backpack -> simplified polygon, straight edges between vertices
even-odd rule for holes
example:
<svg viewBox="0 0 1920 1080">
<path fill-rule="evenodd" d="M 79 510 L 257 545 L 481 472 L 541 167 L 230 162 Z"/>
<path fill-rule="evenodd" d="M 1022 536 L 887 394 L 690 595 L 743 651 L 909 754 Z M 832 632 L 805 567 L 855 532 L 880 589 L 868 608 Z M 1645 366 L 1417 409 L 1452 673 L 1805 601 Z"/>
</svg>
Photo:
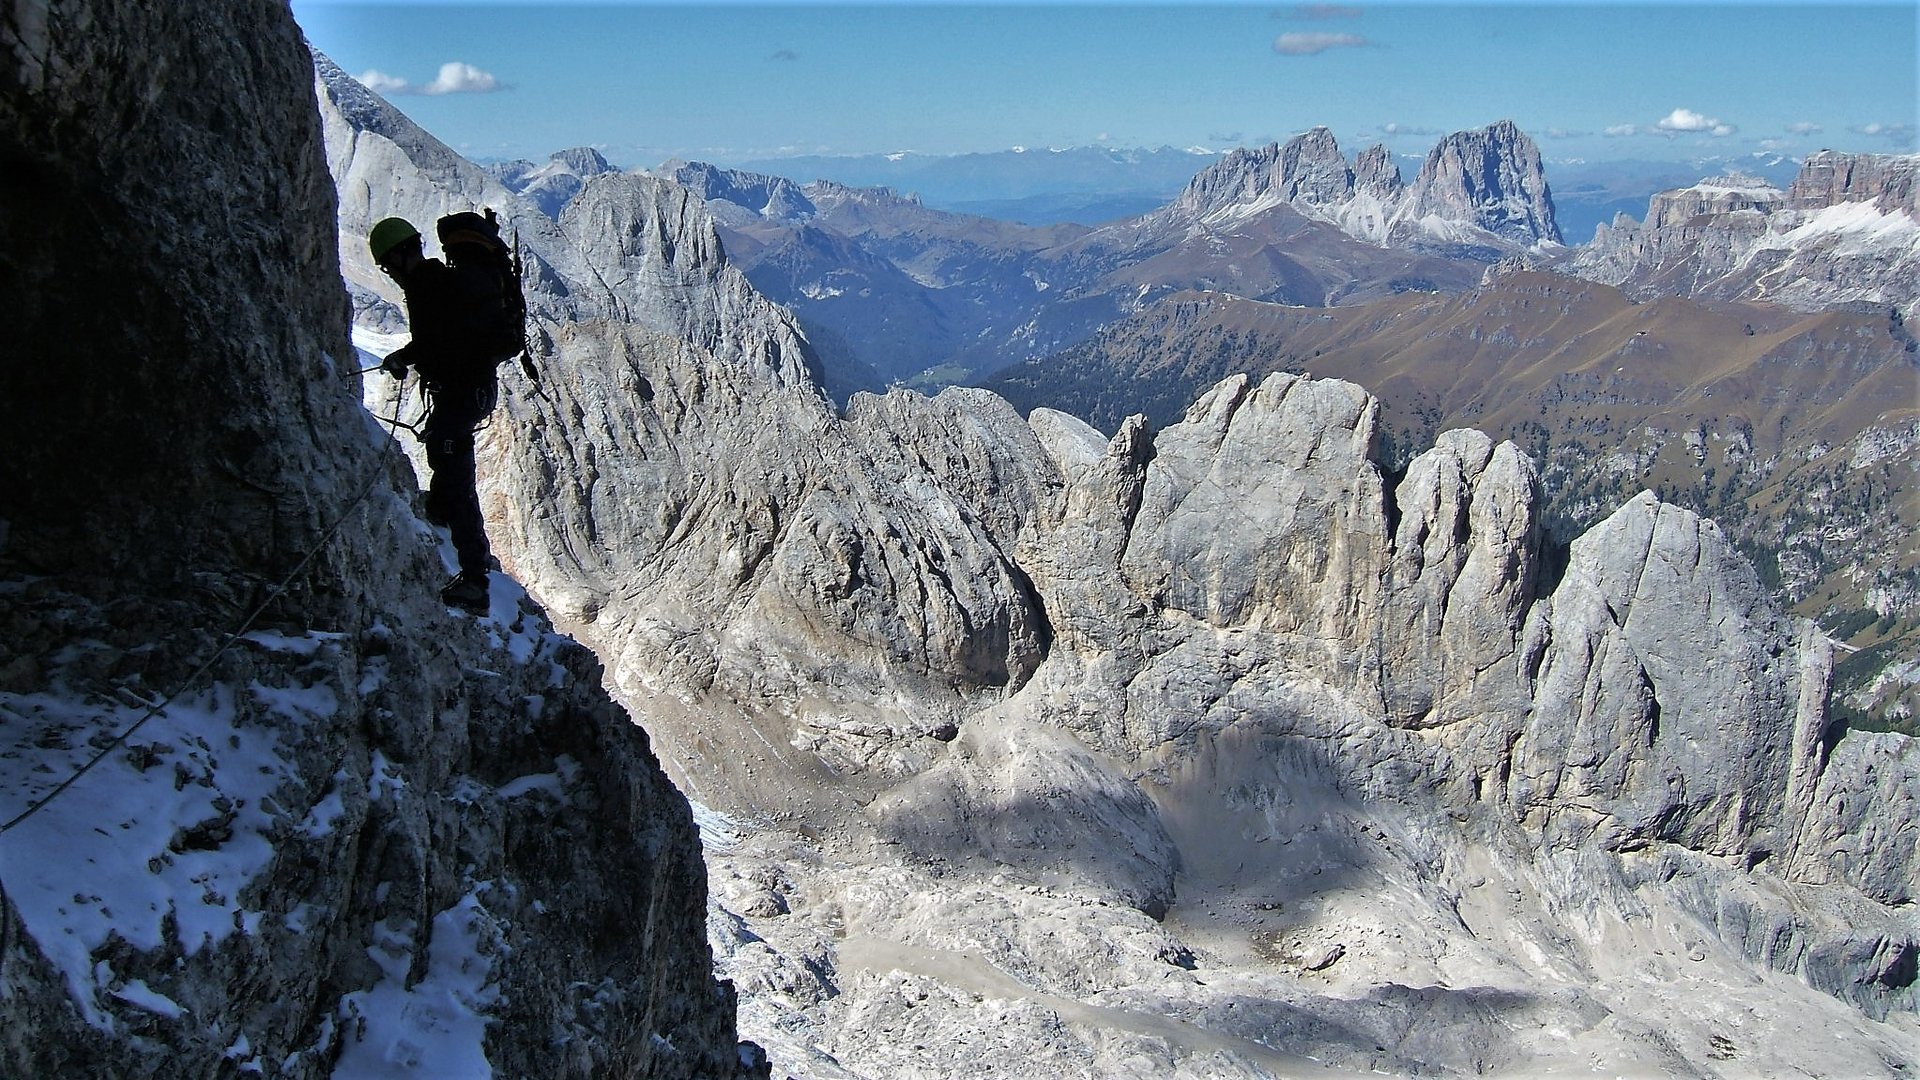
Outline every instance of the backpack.
<svg viewBox="0 0 1920 1080">
<path fill-rule="evenodd" d="M 501 239 L 498 220 L 490 207 L 483 215 L 466 210 L 439 218 L 436 228 L 449 267 L 454 273 L 466 311 L 465 344 L 490 367 L 512 360 L 527 349 L 526 328 L 527 308 L 522 288 L 522 261 L 518 253 Z"/>
</svg>

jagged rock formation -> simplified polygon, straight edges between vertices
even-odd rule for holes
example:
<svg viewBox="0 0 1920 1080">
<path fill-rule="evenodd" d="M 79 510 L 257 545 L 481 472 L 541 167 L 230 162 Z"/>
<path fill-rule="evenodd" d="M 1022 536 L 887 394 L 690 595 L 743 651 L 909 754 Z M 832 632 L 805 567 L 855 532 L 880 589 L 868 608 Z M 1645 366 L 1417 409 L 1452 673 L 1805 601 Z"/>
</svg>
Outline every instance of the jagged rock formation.
<svg viewBox="0 0 1920 1080">
<path fill-rule="evenodd" d="M 1431 150 L 1411 189 L 1406 216 L 1413 221 L 1462 221 L 1510 246 L 1531 246 L 1542 243 L 1560 244 L 1561 236 L 1554 222 L 1551 196 L 1537 146 L 1510 121 L 1501 121 L 1482 130 L 1453 133 Z"/>
<path fill-rule="evenodd" d="M 1920 195 L 1915 192 L 1920 156 L 1850 155 L 1826 150 L 1809 157 L 1786 193 L 1743 177 L 1709 179 L 1696 186 L 1655 195 L 1644 226 L 1623 215 L 1557 268 L 1620 287 L 1635 296 L 1676 295 L 1771 302 L 1809 311 L 1844 304 L 1869 304 L 1896 309 L 1910 319 L 1920 306 Z"/>
<path fill-rule="evenodd" d="M 1848 646 L 1835 674 L 1840 706 L 1853 722 L 1914 731 L 1915 686 L 1908 673 L 1920 631 L 1920 554 L 1910 541 L 1920 517 L 1908 477 L 1920 443 L 1920 407 L 1913 395 L 1920 357 L 1905 325 L 1883 313 L 1837 311 L 1806 314 L 1764 305 L 1702 305 L 1671 298 L 1638 306 L 1613 287 L 1526 270 L 1492 275 L 1480 289 L 1461 295 L 1408 297 L 1329 311 L 1259 303 L 1220 294 L 1183 294 L 1110 327 L 1079 347 L 1008 371 L 988 384 L 1024 411 L 1048 405 L 1112 428 L 1135 410 L 1162 425 L 1178 418 L 1195 395 L 1233 372 L 1295 371 L 1366 381 L 1381 402 L 1382 459 L 1394 470 L 1451 426 L 1470 424 L 1523 445 L 1541 466 L 1552 533 L 1563 540 L 1585 530 L 1644 488 L 1717 520 L 1756 563 L 1780 604 L 1817 619 Z"/>
<path fill-rule="evenodd" d="M 389 437 L 359 406 L 332 229 L 335 201 L 311 94 L 310 56 L 284 4 L 134 5 L 61 0 L 10 6 L 0 20 L 0 138 L 8 194 L 0 203 L 0 280 L 14 306 L 0 384 L 0 797 L 8 822 L 101 750 L 99 766 L 0 837 L 0 1071 L 11 1076 L 351 1075 L 746 1076 L 729 989 L 713 980 L 704 932 L 705 876 L 688 807 L 660 772 L 644 733 L 600 690 L 600 666 L 502 578 L 487 618 L 452 617 L 434 596 L 447 569 Z"/>
<path fill-rule="evenodd" d="M 1917 1056 L 1913 850 L 1893 839 L 1912 824 L 1920 771 L 1911 739 L 1844 732 L 1827 712 L 1831 643 L 1775 610 L 1715 525 L 1646 495 L 1628 502 L 1561 555 L 1546 543 L 1536 467 L 1515 447 L 1467 431 L 1444 435 L 1394 479 L 1377 465 L 1380 404 L 1356 385 L 1283 374 L 1218 382 L 1173 425 L 1126 421 L 1111 439 L 1062 413 L 1020 414 L 979 390 L 858 396 L 840 416 L 813 384 L 792 319 L 748 290 L 691 193 L 666 181 L 606 176 L 587 185 L 541 244 L 545 396 L 516 385 L 485 449 L 487 501 L 506 561 L 599 653 L 688 791 L 733 819 L 709 818 L 721 962 L 747 991 L 743 1014 L 794 1075 L 1273 1075 L 1321 1065 L 1390 1071 L 1729 1070 L 1897 1075 Z M 341 184 L 346 233 L 400 204 L 438 199 L 438 145 L 387 117 L 380 138 L 333 123 L 335 172 L 352 178 L 362 153 L 391 169 L 388 190 Z"/>
<path fill-rule="evenodd" d="M 528 161 L 516 161 L 490 166 L 487 171 L 507 188 L 533 201 L 547 216 L 557 218 L 562 208 L 576 195 L 588 179 L 615 170 L 598 151 L 590 147 L 577 147 L 554 153 L 546 163 L 537 165 Z"/>
<path fill-rule="evenodd" d="M 1191 218 L 1215 221 L 1242 218 L 1285 204 L 1315 219 L 1331 222 L 1354 237 L 1381 245 L 1464 249 L 1471 257 L 1488 258 L 1562 241 L 1553 217 L 1552 200 L 1537 146 L 1509 120 L 1482 129 L 1453 133 L 1433 148 L 1411 186 L 1405 186 L 1383 145 L 1370 148 L 1349 168 L 1331 132 L 1321 127 L 1261 150 L 1237 150 L 1197 176 L 1175 205 L 1179 213 Z"/>
</svg>

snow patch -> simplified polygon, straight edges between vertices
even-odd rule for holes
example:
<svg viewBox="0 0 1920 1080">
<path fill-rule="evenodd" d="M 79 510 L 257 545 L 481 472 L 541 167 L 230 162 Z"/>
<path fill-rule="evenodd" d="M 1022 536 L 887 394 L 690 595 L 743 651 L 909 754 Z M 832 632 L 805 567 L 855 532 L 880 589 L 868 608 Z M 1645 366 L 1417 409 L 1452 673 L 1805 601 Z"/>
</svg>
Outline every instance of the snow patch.
<svg viewBox="0 0 1920 1080">
<path fill-rule="evenodd" d="M 236 687 L 218 685 L 171 703 L 71 787 L 0 838 L 0 876 L 28 931 L 62 976 L 87 1022 L 108 1030 L 113 1023 L 102 994 L 167 1016 L 170 1000 L 150 987 L 121 979 L 96 954 L 116 938 L 141 951 L 160 950 L 173 935 L 188 956 L 257 927 L 260 914 L 242 909 L 239 896 L 272 862 L 270 795 L 291 776 L 277 728 L 239 724 Z M 108 704 L 60 688 L 31 694 L 0 693 L 0 711 L 40 733 L 0 761 L 0 803 L 13 813 L 44 797 L 149 710 Z M 276 716 L 290 728 L 330 715 L 335 707 L 330 691 L 269 692 Z"/>
<path fill-rule="evenodd" d="M 1912 244 L 1920 241 L 1920 222 L 1903 211 L 1887 212 L 1869 202 L 1850 202 L 1837 204 L 1813 212 L 1795 227 L 1777 237 L 1769 246 L 1796 247 L 1830 236 L 1857 245 Z"/>
<path fill-rule="evenodd" d="M 564 801 L 566 786 L 577 780 L 581 770 L 579 763 L 569 755 L 560 755 L 555 760 L 555 772 L 524 775 L 501 786 L 496 791 L 501 799 L 513 799 L 535 792 L 542 792 Z"/>
<path fill-rule="evenodd" d="M 500 1001 L 496 960 L 504 949 L 498 924 L 480 899 L 492 885 L 482 882 L 453 906 L 435 916 L 428 932 L 426 974 L 415 983 L 408 978 L 417 945 L 411 920 L 386 920 L 376 926 L 376 941 L 365 950 L 384 975 L 373 987 L 342 997 L 342 1052 L 331 1075 L 338 1080 L 382 1080 L 386 1078 L 456 1077 L 472 1080 L 492 1077 L 492 1067 L 484 1052 L 485 1029 L 492 1019 L 487 1012 Z"/>
<path fill-rule="evenodd" d="M 144 980 L 132 979 L 113 992 L 115 997 L 137 1007 L 169 1019 L 177 1020 L 186 1015 L 187 1010 L 165 995 L 151 989 Z"/>
<path fill-rule="evenodd" d="M 689 799 L 689 804 L 705 851 L 710 854 L 724 853 L 733 850 L 739 843 L 743 835 L 740 826 L 734 819 L 695 800 Z"/>
</svg>

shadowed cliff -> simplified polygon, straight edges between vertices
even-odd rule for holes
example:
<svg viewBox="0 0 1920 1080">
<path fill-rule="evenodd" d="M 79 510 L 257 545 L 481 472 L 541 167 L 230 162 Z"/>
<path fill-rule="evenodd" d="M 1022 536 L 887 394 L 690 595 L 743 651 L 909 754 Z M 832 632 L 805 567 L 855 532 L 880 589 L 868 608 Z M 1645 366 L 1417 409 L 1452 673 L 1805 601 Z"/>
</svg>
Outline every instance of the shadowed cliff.
<svg viewBox="0 0 1920 1080">
<path fill-rule="evenodd" d="M 600 689 L 601 668 L 503 578 L 485 617 L 452 616 L 434 597 L 446 574 L 444 538 L 420 523 L 406 461 L 360 405 L 309 54 L 284 5 L 72 3 L 15 3 L 0 15 L 0 286 L 9 301 L 9 339 L 0 372 L 0 813 L 14 822 L 0 838 L 0 1071 L 9 1075 L 325 1075 L 371 1067 L 548 1076 L 743 1076 L 753 1055 L 736 1045 L 731 990 L 714 981 L 704 931 L 706 879 L 688 806 L 660 772 L 645 735 Z M 95 758 L 91 771 L 31 815 L 15 817 Z"/>
</svg>

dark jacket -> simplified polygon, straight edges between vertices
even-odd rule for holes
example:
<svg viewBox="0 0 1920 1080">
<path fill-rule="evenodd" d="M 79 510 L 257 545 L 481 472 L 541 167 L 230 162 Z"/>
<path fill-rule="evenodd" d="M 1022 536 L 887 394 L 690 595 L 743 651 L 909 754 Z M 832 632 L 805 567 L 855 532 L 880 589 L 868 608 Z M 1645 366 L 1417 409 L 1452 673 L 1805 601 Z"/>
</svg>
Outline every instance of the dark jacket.
<svg viewBox="0 0 1920 1080">
<path fill-rule="evenodd" d="M 473 302 L 455 272 L 439 259 L 423 259 L 401 281 L 408 313 L 410 342 L 389 357 L 389 363 L 416 369 L 430 388 L 436 391 L 461 390 L 491 386 L 494 380 L 493 364 L 484 356 L 484 346 L 475 343 L 477 331 L 470 307 Z"/>
</svg>

